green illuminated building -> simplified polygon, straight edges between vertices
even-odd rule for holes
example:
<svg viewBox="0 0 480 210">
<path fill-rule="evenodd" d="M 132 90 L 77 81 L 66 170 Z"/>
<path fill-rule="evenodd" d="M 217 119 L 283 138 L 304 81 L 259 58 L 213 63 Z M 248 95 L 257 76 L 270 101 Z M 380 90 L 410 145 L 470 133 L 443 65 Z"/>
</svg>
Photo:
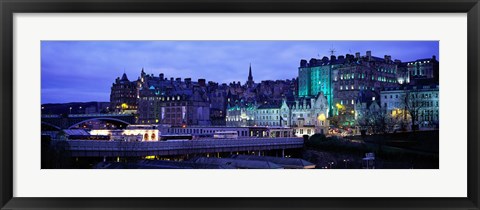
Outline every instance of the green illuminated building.
<svg viewBox="0 0 480 210">
<path fill-rule="evenodd" d="M 313 97 L 317 95 L 321 92 L 324 94 L 328 102 L 329 110 L 332 110 L 333 98 L 333 90 L 332 79 L 333 69 L 338 65 L 343 62 L 343 56 L 340 56 L 338 61 L 335 56 L 331 56 L 331 60 L 324 56 L 321 60 L 312 58 L 309 63 L 305 60 L 301 60 L 299 69 L 298 84 L 298 97 Z"/>
</svg>

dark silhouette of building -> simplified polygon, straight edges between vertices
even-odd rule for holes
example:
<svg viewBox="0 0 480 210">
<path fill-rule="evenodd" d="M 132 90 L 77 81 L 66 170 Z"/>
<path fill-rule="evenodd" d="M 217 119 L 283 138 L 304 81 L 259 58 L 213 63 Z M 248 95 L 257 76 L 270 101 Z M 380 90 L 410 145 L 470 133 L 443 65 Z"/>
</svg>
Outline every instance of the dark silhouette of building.
<svg viewBox="0 0 480 210">
<path fill-rule="evenodd" d="M 124 73 L 121 78 L 117 78 L 113 84 L 111 88 L 110 103 L 110 109 L 114 112 L 136 112 L 138 106 L 137 99 L 137 94 L 136 81 L 131 82 L 127 77 L 128 76 Z"/>
</svg>

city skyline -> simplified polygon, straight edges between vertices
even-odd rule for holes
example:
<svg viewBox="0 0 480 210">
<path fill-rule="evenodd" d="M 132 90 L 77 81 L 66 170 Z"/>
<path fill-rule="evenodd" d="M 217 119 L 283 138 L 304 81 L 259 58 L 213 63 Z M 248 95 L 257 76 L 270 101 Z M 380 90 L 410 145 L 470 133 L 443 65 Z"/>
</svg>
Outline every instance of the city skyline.
<svg viewBox="0 0 480 210">
<path fill-rule="evenodd" d="M 109 101 L 111 84 L 125 72 L 131 81 L 136 80 L 143 67 L 146 73 L 157 75 L 163 72 L 167 78 L 173 77 L 190 78 L 195 81 L 200 78 L 220 83 L 240 82 L 244 84 L 247 79 L 249 66 L 251 62 L 253 75 L 255 82 L 266 80 L 282 80 L 296 78 L 298 74 L 298 68 L 301 59 L 320 58 L 324 56 L 330 56 L 330 50 L 335 49 L 335 55 L 354 54 L 359 51 L 363 57 L 367 50 L 371 50 L 373 56 L 381 57 L 389 55 L 404 62 L 413 61 L 417 59 L 429 58 L 434 54 L 439 60 L 438 41 L 43 41 L 41 49 L 42 99 L 41 104 L 52 103 L 85 102 L 90 101 Z"/>
</svg>

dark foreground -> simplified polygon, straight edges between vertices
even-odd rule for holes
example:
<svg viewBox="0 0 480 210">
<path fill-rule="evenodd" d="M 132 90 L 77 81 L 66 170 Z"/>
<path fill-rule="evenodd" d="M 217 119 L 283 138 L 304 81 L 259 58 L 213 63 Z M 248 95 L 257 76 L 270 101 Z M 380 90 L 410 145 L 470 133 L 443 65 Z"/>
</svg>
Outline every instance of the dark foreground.
<svg viewBox="0 0 480 210">
<path fill-rule="evenodd" d="M 374 153 L 375 157 L 373 166 L 377 169 L 439 169 L 439 132 L 438 131 L 422 131 L 379 135 L 363 136 L 365 137 L 357 136 L 344 138 L 328 137 L 317 135 L 312 136 L 305 144 L 305 151 L 302 158 L 315 164 L 319 168 L 348 169 L 357 169 L 366 168 L 366 163 L 363 159 L 366 153 Z"/>
<path fill-rule="evenodd" d="M 62 150 L 67 141 L 54 143 L 42 139 L 42 169 L 153 169 L 237 169 L 241 168 L 252 169 L 266 169 L 281 168 L 285 169 L 298 168 L 337 169 L 362 169 L 366 168 L 385 169 L 439 169 L 439 131 L 423 131 L 421 132 L 349 137 L 345 138 L 327 137 L 320 135 L 315 135 L 305 140 L 304 147 L 297 149 L 288 149 L 284 151 L 276 150 L 233 152 L 168 156 L 124 157 L 119 158 L 111 157 L 107 158 L 91 157 L 74 157 L 67 151 Z M 364 161 L 366 153 L 374 154 L 374 160 Z M 289 161 L 297 161 L 297 164 L 284 164 Z"/>
</svg>

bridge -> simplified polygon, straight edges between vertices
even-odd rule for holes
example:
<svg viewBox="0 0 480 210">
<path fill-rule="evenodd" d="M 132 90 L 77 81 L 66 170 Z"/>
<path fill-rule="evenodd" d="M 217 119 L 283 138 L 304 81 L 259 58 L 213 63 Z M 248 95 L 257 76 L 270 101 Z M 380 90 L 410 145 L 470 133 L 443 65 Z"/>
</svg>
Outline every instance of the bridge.
<svg viewBox="0 0 480 210">
<path fill-rule="evenodd" d="M 135 116 L 132 114 L 71 114 L 67 115 L 42 115 L 41 120 L 42 125 L 48 126 L 58 130 L 71 128 L 85 122 L 93 120 L 112 121 L 117 122 L 123 124 L 131 124 L 135 123 Z"/>
<path fill-rule="evenodd" d="M 187 140 L 167 141 L 145 142 L 131 142 L 109 141 L 68 140 L 65 143 L 64 149 L 69 152 L 72 157 L 130 157 L 153 156 L 168 156 L 193 154 L 216 153 L 228 152 L 251 151 L 279 150 L 299 148 L 303 147 L 304 142 L 302 138 L 246 138 L 242 139 L 223 139 Z"/>
</svg>

